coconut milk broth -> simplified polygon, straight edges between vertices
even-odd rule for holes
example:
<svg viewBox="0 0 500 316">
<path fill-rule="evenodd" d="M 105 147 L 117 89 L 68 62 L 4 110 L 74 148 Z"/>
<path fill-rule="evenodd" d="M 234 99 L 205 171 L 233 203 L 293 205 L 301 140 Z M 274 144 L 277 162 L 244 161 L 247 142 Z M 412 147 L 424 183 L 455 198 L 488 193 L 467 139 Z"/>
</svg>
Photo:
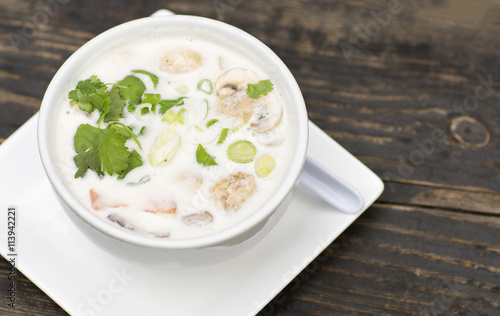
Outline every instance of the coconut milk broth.
<svg viewBox="0 0 500 316">
<path fill-rule="evenodd" d="M 241 126 L 241 122 L 235 121 L 213 110 L 213 104 L 218 100 L 216 93 L 209 95 L 196 89 L 200 79 L 208 79 L 214 84 L 220 75 L 235 67 L 250 69 L 256 73 L 261 80 L 270 79 L 270 75 L 255 61 L 238 51 L 198 37 L 170 36 L 163 38 L 152 38 L 116 45 L 94 60 L 89 61 L 88 65 L 70 81 L 55 125 L 58 163 L 62 177 L 72 192 L 93 214 L 114 225 L 107 217 L 112 214 L 118 214 L 130 222 L 136 231 L 176 239 L 192 238 L 212 234 L 232 226 L 248 217 L 257 210 L 273 195 L 285 176 L 293 145 L 285 135 L 291 134 L 288 113 L 284 103 L 282 118 L 277 127 L 266 133 L 256 133 L 248 128 L 248 124 L 234 133 L 229 133 L 223 144 L 216 144 L 221 129 Z M 138 138 L 142 146 L 142 151 L 131 138 L 125 145 L 131 150 L 135 149 L 142 156 L 143 166 L 134 169 L 123 179 L 108 175 L 100 178 L 90 169 L 83 178 L 74 179 L 77 168 L 73 159 L 75 155 L 73 138 L 80 123 L 96 126 L 99 115 L 96 110 L 89 116 L 80 111 L 77 105 L 71 106 L 67 94 L 68 90 L 74 89 L 79 81 L 96 74 L 103 83 L 116 83 L 131 73 L 135 69 L 145 70 L 159 76 L 159 82 L 156 89 L 147 76 L 136 74 L 146 86 L 146 93 L 161 94 L 161 100 L 172 100 L 186 95 L 184 107 L 188 113 L 185 124 L 172 126 L 181 136 L 181 146 L 174 158 L 165 164 L 154 167 L 150 165 L 147 155 L 156 138 L 167 126 L 162 120 L 162 115 L 144 115 L 138 120 L 135 115 L 124 110 L 126 117 L 122 122 L 136 127 L 146 126 L 145 133 Z M 257 190 L 236 210 L 220 210 L 214 204 L 210 191 L 217 182 L 240 170 L 254 176 Z M 202 54 L 202 66 L 192 71 L 179 74 L 166 73 L 159 70 L 160 61 L 165 52 L 176 47 L 187 48 Z M 236 163 L 228 159 L 226 153 L 228 145 L 239 140 L 248 140 L 255 145 L 257 153 L 253 163 Z M 276 166 L 268 176 L 263 178 L 255 176 L 254 163 L 255 159 L 265 153 L 275 158 Z M 186 225 L 182 218 L 187 215 L 207 211 L 213 216 L 213 223 L 205 225 Z M 196 147 L 201 143 L 219 165 L 206 167 L 196 162 Z M 102 204 L 112 206 L 96 211 L 92 207 L 89 190 L 99 193 Z M 143 211 L 157 207 L 168 208 L 174 203 L 176 207 L 176 214 L 155 214 Z M 275 87 L 272 93 L 278 102 L 282 102 L 278 84 L 273 82 Z M 193 192 L 189 187 L 200 178 L 203 183 Z M 206 129 L 206 122 L 212 119 L 220 120 L 212 126 Z M 180 86 L 186 86 L 189 90 L 185 95 L 178 93 Z M 146 177 L 150 179 L 147 183 L 131 185 Z M 205 133 L 200 133 L 194 126 L 202 127 Z M 133 129 L 137 135 L 139 129 Z M 209 105 L 207 114 L 206 101 Z"/>
</svg>

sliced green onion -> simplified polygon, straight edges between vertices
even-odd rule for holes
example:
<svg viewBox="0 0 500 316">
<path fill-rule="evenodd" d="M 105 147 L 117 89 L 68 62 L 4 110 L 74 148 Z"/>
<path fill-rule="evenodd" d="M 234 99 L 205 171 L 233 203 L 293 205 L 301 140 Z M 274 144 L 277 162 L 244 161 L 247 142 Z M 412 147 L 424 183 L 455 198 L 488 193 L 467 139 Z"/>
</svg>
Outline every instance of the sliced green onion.
<svg viewBox="0 0 500 316">
<path fill-rule="evenodd" d="M 127 185 L 129 185 L 133 186 L 143 184 L 148 182 L 149 180 L 150 182 L 151 177 L 148 175 L 146 175 L 141 178 L 141 179 L 136 182 L 128 182 Z"/>
<path fill-rule="evenodd" d="M 149 76 L 152 81 L 155 89 L 159 81 L 159 78 L 155 75 L 149 72 L 142 70 L 132 70 L 133 73 L 146 75 Z"/>
<path fill-rule="evenodd" d="M 178 85 L 178 86 L 174 88 L 174 91 L 180 94 L 185 95 L 189 92 L 189 89 L 187 85 L 181 84 L 183 85 Z"/>
<path fill-rule="evenodd" d="M 200 127 L 197 125 L 196 124 L 195 128 L 198 132 L 203 133 L 205 133 L 205 130 L 204 130 Z"/>
<path fill-rule="evenodd" d="M 208 121 L 206 125 L 207 128 L 211 126 L 220 120 L 216 119 L 213 119 L 209 121 Z"/>
<path fill-rule="evenodd" d="M 233 128 L 232 128 L 230 132 L 232 133 L 230 134 L 233 134 L 237 132 L 243 128 L 246 124 L 246 122 L 245 122 L 241 124 L 240 125 Z"/>
<path fill-rule="evenodd" d="M 205 101 L 206 105 L 206 109 L 205 118 L 204 116 L 203 120 L 207 118 L 209 110 L 209 105 L 208 100 L 204 99 L 203 101 Z"/>
<path fill-rule="evenodd" d="M 222 129 L 219 139 L 218 138 L 217 144 L 222 144 L 225 140 L 227 138 L 228 132 L 229 130 L 227 128 L 223 128 L 225 129 Z"/>
<path fill-rule="evenodd" d="M 196 155 L 197 162 L 205 166 L 217 165 L 217 164 L 214 158 L 206 152 L 205 148 L 200 144 L 199 144 L 197 148 Z"/>
<path fill-rule="evenodd" d="M 265 177 L 269 175 L 274 169 L 276 164 L 274 159 L 270 156 L 266 154 L 263 154 L 257 158 L 254 165 L 254 169 L 258 177 Z"/>
<path fill-rule="evenodd" d="M 135 118 L 139 121 L 147 121 L 142 118 L 142 116 L 150 112 L 152 108 L 152 105 L 148 103 L 143 103 L 135 108 L 134 113 Z"/>
<path fill-rule="evenodd" d="M 208 79 L 203 79 L 198 82 L 197 89 L 199 91 L 201 91 L 209 95 L 213 94 L 214 90 L 214 88 L 212 82 Z"/>
<path fill-rule="evenodd" d="M 163 118 L 162 117 L 162 121 L 169 123 L 169 124 L 172 123 L 175 118 L 177 114 L 176 112 L 171 109 L 169 109 L 165 114 Z"/>
<path fill-rule="evenodd" d="M 151 165 L 156 166 L 165 163 L 169 161 L 174 157 L 180 146 L 181 142 L 180 136 L 172 129 L 167 129 L 158 135 L 150 149 L 148 156 Z"/>
<path fill-rule="evenodd" d="M 173 121 L 173 123 L 178 123 L 182 125 L 184 124 L 185 119 L 185 115 L 187 111 L 186 109 L 182 108 L 177 114 Z"/>
<path fill-rule="evenodd" d="M 227 150 L 227 154 L 228 158 L 234 162 L 239 163 L 247 163 L 252 162 L 256 154 L 256 149 L 254 145 L 250 142 L 241 140 L 242 141 L 237 141 L 233 143 L 229 146 Z"/>
</svg>

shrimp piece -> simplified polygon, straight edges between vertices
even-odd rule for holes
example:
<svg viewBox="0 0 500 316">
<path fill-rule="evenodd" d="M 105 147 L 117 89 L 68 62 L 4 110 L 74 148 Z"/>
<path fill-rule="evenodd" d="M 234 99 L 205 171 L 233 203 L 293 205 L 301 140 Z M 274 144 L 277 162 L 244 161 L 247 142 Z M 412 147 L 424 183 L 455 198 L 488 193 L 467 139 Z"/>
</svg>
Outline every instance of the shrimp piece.
<svg viewBox="0 0 500 316">
<path fill-rule="evenodd" d="M 264 97 L 261 96 L 258 101 L 260 101 L 254 108 L 252 118 L 250 122 L 250 128 L 254 131 L 258 133 L 265 133 L 275 128 L 280 122 L 282 118 L 283 112 L 283 107 L 279 99 L 274 96 L 271 91 L 271 93 Z"/>
<path fill-rule="evenodd" d="M 146 210 L 144 211 L 146 212 L 155 214 L 166 215 L 176 215 L 177 209 L 177 204 L 173 201 L 169 201 L 161 200 L 163 201 L 158 201 L 154 203 L 154 208 Z"/>
<path fill-rule="evenodd" d="M 94 191 L 94 189 L 90 189 L 89 191 L 91 203 L 92 208 L 96 211 L 99 211 L 105 208 L 114 208 L 125 207 L 128 205 L 124 204 L 110 204 L 109 201 L 105 201 L 102 197 L 101 195 Z"/>
<path fill-rule="evenodd" d="M 201 66 L 202 62 L 202 58 L 199 53 L 190 49 L 184 48 L 176 48 L 167 52 L 165 56 L 162 57 L 159 68 L 162 71 L 175 74 L 189 72 L 194 70 Z"/>
<path fill-rule="evenodd" d="M 256 188 L 256 184 L 253 176 L 249 174 L 240 171 L 229 176 L 216 184 L 211 190 L 211 194 L 217 208 L 224 210 L 235 210 L 253 194 Z"/>
</svg>

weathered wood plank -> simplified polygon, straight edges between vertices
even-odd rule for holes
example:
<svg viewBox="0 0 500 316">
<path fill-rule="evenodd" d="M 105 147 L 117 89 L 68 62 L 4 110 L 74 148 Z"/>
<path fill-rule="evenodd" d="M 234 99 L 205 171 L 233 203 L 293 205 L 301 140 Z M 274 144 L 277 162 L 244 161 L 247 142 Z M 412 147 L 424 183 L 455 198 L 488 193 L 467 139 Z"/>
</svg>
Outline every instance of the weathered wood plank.
<svg viewBox="0 0 500 316">
<path fill-rule="evenodd" d="M 266 43 L 282 58 L 296 78 L 303 92 L 311 119 L 384 179 L 386 190 L 375 207 L 371 208 L 296 279 L 263 311 L 263 315 L 393 314 L 400 315 L 420 313 L 469 314 L 496 314 L 500 308 L 499 249 L 499 202 L 500 181 L 499 145 L 500 49 L 499 30 L 500 6 L 498 1 L 400 1 L 400 7 L 393 8 L 389 20 L 382 10 L 391 11 L 386 0 L 348 1 L 182 1 L 87 1 L 62 3 L 52 11 L 40 7 L 41 1 L 5 0 L 0 3 L 0 143 L 37 111 L 47 85 L 61 64 L 78 47 L 97 34 L 119 23 L 145 16 L 165 6 L 177 13 L 200 15 L 219 19 L 244 29 Z M 17 314 L 66 315 L 61 309 L 25 278 L 20 285 L 20 309 Z M 17 50 L 11 44 L 9 34 L 21 34 L 26 23 L 40 11 L 52 13 L 46 24 L 40 25 L 37 34 L 19 45 Z M 10 266 L 1 258 L 0 273 L 5 275 Z M 13 312 L 1 304 L 0 314 Z M 442 131 L 443 137 L 433 138 L 434 131 Z M 464 119 L 472 125 L 459 125 Z"/>
<path fill-rule="evenodd" d="M 348 229 L 268 306 L 262 311 L 261 315 L 288 315 L 377 314 L 397 315 L 424 314 L 496 314 L 500 307 L 500 217 L 469 214 L 464 216 L 444 210 L 381 204 L 376 204 L 365 213 Z"/>
</svg>

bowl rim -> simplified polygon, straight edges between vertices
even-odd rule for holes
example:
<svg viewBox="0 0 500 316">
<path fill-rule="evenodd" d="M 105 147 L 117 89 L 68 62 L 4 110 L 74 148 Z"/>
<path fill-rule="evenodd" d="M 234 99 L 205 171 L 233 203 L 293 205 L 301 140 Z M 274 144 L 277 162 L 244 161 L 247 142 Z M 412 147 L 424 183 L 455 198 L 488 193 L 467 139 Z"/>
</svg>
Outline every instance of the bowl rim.
<svg viewBox="0 0 500 316">
<path fill-rule="evenodd" d="M 227 241 L 250 230 L 270 216 L 278 207 L 293 188 L 300 174 L 306 156 L 308 137 L 308 121 L 305 103 L 299 87 L 291 72 L 276 54 L 268 47 L 255 37 L 240 29 L 223 22 L 203 17 L 187 15 L 172 15 L 170 16 L 147 17 L 123 23 L 107 30 L 93 38 L 73 53 L 58 70 L 49 84 L 41 103 L 37 132 L 39 151 L 44 169 L 55 191 L 68 206 L 85 222 L 99 231 L 113 238 L 132 244 L 151 248 L 172 249 L 189 249 L 223 245 Z M 143 29 L 156 25 L 176 27 L 187 25 L 220 32 L 225 35 L 237 36 L 244 45 L 251 45 L 253 49 L 273 60 L 284 82 L 283 86 L 288 87 L 293 94 L 292 98 L 298 114 L 297 123 L 294 127 L 297 131 L 297 142 L 290 167 L 282 184 L 274 194 L 262 207 L 240 222 L 224 230 L 205 236 L 183 239 L 156 238 L 133 233 L 113 226 L 94 215 L 73 196 L 60 177 L 51 154 L 49 143 L 51 128 L 51 104 L 55 104 L 52 108 L 56 108 L 58 104 L 50 102 L 57 97 L 57 89 L 70 75 L 68 71 L 71 67 L 85 62 L 84 56 L 99 47 L 105 47 L 114 36 L 135 28 Z"/>
</svg>

